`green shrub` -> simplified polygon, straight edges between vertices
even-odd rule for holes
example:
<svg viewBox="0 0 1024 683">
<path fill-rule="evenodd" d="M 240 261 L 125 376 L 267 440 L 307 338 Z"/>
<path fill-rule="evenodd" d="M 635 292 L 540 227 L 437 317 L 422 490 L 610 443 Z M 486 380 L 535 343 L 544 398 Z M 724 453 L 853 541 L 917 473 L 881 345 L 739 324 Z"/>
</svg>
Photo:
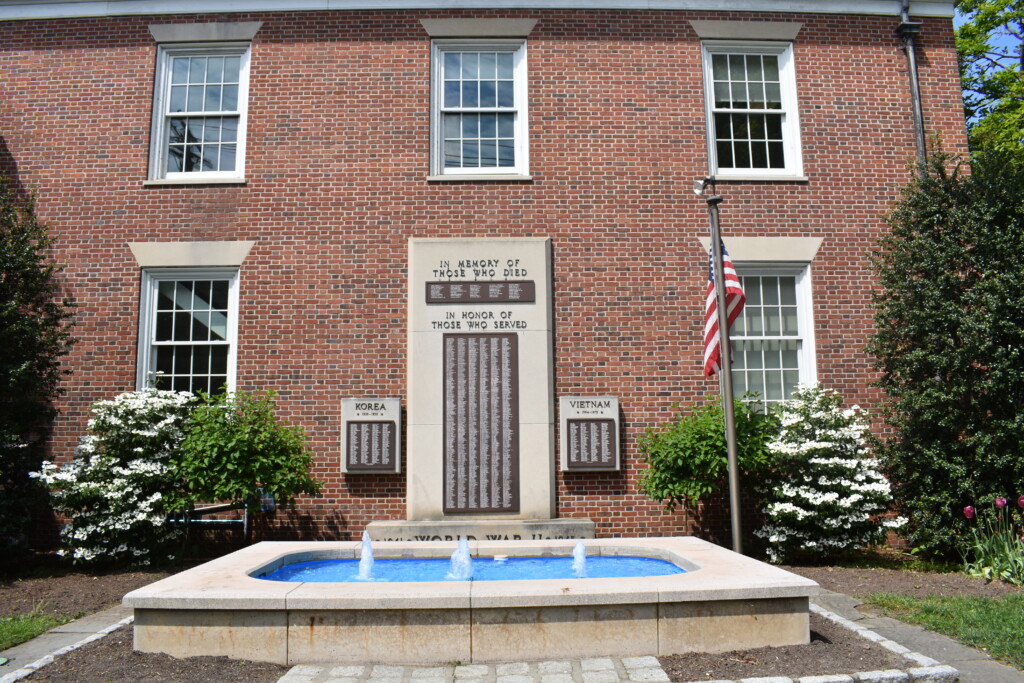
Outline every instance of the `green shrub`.
<svg viewBox="0 0 1024 683">
<path fill-rule="evenodd" d="M 949 156 L 935 155 L 924 178 L 914 179 L 889 217 L 891 231 L 882 238 L 874 263 L 881 287 L 875 298 L 875 330 L 869 347 L 881 372 L 879 383 L 889 397 L 888 434 L 878 454 L 893 485 L 897 510 L 910 519 L 904 536 L 920 551 L 955 556 L 959 538 L 968 530 L 961 511 L 965 504 L 1024 489 L 1024 410 L 1024 248 L 1024 161 L 984 152 L 974 160 L 969 176 L 951 163 Z"/>
<path fill-rule="evenodd" d="M 779 408 L 780 426 L 777 438 L 767 445 L 771 456 L 771 467 L 757 483 L 764 505 L 765 525 L 754 533 L 766 541 L 768 558 L 775 564 L 802 554 L 818 558 L 830 557 L 883 539 L 885 526 L 898 526 L 901 520 L 884 524 L 878 516 L 886 512 L 891 502 L 890 485 L 868 456 L 865 439 L 868 429 L 865 413 L 857 406 L 843 410 L 841 395 L 814 385 L 802 385 Z"/>
<path fill-rule="evenodd" d="M 259 488 L 266 494 L 272 494 L 281 505 L 292 504 L 296 495 L 319 493 L 320 485 L 308 474 L 313 460 L 307 448 L 304 432 L 300 427 L 282 425 L 275 416 L 275 398 L 272 392 L 256 396 L 240 393 L 212 395 L 200 393 L 200 401 L 191 413 L 186 437 L 181 445 L 176 471 L 188 499 L 192 501 L 245 501 L 252 512 L 258 512 L 260 505 L 256 492 Z"/>
<path fill-rule="evenodd" d="M 53 241 L 46 226 L 36 219 L 32 199 L 21 199 L 12 192 L 5 177 L 0 174 L 0 562 L 13 560 L 15 548 L 23 553 L 27 548 L 27 530 L 30 526 L 32 507 L 43 502 L 38 489 L 31 481 L 29 473 L 39 468 L 45 457 L 45 447 L 55 410 L 51 402 L 61 394 L 60 379 L 66 372 L 61 363 L 74 341 L 69 332 L 74 321 L 74 302 L 60 294 L 60 268 L 49 259 Z"/>
<path fill-rule="evenodd" d="M 724 412 L 720 401 L 710 401 L 703 405 L 693 405 L 675 415 L 673 420 L 657 427 L 649 427 L 639 439 L 639 447 L 648 468 L 642 473 L 639 484 L 642 491 L 653 500 L 664 502 L 667 510 L 671 511 L 678 505 L 690 504 L 693 508 L 701 498 L 724 487 L 728 470 Z M 767 444 L 775 433 L 777 422 L 773 415 L 761 412 L 754 406 L 737 399 L 735 409 L 739 468 L 743 476 L 750 477 L 761 471 L 768 459 Z"/>
<path fill-rule="evenodd" d="M 197 502 L 247 504 L 252 512 L 259 512 L 258 487 L 287 505 L 298 493 L 317 493 L 319 484 L 309 476 L 311 460 L 301 428 L 282 425 L 275 417 L 273 395 L 255 397 L 242 393 L 195 397 L 187 392 L 162 391 L 150 388 L 96 403 L 89 429 L 72 461 L 61 466 L 46 461 L 34 475 L 49 488 L 53 507 L 70 519 L 61 532 L 63 549 L 59 552 L 77 563 L 145 565 L 174 559 L 181 551 L 182 526 L 170 523 L 169 516 L 193 508 Z"/>
</svg>

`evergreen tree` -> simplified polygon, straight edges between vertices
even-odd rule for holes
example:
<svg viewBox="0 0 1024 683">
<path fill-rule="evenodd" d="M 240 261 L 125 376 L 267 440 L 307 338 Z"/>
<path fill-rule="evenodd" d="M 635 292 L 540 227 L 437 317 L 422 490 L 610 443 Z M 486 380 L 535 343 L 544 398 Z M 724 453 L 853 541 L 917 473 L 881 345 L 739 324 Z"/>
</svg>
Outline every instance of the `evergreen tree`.
<svg viewBox="0 0 1024 683">
<path fill-rule="evenodd" d="M 887 420 L 891 432 L 880 453 L 891 479 L 898 510 L 909 518 L 908 536 L 914 545 L 936 553 L 951 553 L 958 535 L 965 531 L 962 509 L 967 505 L 1024 491 L 1024 223 L 1024 159 L 987 150 L 977 155 L 967 175 L 944 154 L 935 154 L 925 176 L 912 181 L 889 218 L 891 232 L 884 236 L 874 262 L 882 290 L 875 295 L 875 330 L 869 345 L 881 374 L 880 384 L 891 400 Z"/>
<path fill-rule="evenodd" d="M 47 258 L 52 242 L 47 227 L 36 219 L 32 198 L 20 201 L 0 175 L 0 548 L 9 559 L 11 548 L 24 545 L 31 504 L 43 491 L 27 474 L 39 468 L 44 456 L 45 443 L 55 411 L 52 402 L 60 393 L 61 361 L 74 341 L 70 333 L 74 312 L 74 302 L 60 295 L 58 277 L 62 269 Z"/>
</svg>

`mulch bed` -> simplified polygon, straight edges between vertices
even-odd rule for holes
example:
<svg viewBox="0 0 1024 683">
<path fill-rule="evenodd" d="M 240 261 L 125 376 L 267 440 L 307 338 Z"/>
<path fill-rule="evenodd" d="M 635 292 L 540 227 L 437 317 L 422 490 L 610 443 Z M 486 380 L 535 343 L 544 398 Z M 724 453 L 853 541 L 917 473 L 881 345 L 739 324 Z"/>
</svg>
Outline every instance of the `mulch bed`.
<svg viewBox="0 0 1024 683">
<path fill-rule="evenodd" d="M 1016 593 L 1024 592 L 1024 587 L 998 582 L 988 582 L 960 573 L 939 573 L 879 568 L 795 567 L 785 566 L 783 568 L 816 581 L 822 588 L 861 598 L 874 593 L 889 593 L 915 597 L 938 596 L 960 596 L 997 598 Z"/>
<path fill-rule="evenodd" d="M 60 657 L 27 679 L 29 683 L 44 681 L 55 683 L 77 683 L 99 681 L 106 683 L 162 682 L 189 683 L 275 683 L 291 669 L 287 666 L 235 660 L 224 657 L 200 657 L 177 659 L 168 655 L 133 652 L 132 647 L 132 632 L 130 627 L 124 627 L 101 639 Z"/>
<path fill-rule="evenodd" d="M 777 676 L 797 677 L 908 668 L 911 664 L 905 659 L 824 618 L 812 613 L 810 617 L 811 642 L 807 645 L 762 648 L 718 654 L 691 653 L 659 657 L 663 667 L 673 681 L 698 681 Z"/>
<path fill-rule="evenodd" d="M 42 613 L 66 616 L 78 616 L 93 613 L 119 604 L 126 593 L 171 575 L 171 571 L 120 571 L 98 574 L 78 572 L 65 569 L 57 569 L 37 578 L 13 579 L 0 579 L 0 615 L 27 614 L 37 607 Z"/>
<path fill-rule="evenodd" d="M 717 654 L 688 654 L 660 658 L 673 681 L 693 681 L 768 676 L 808 676 L 909 667 L 908 661 L 827 620 L 811 614 L 812 642 L 807 645 L 760 649 Z M 132 652 L 131 628 L 125 628 L 61 657 L 27 680 L 52 682 L 91 681 L 131 682 L 140 681 L 178 681 L 186 683 L 277 681 L 290 667 L 205 656 L 181 661 L 165 655 Z M 114 572 L 96 575 L 62 570 L 49 577 L 0 581 L 0 614 L 26 613 L 42 602 L 44 611 L 56 614 L 91 613 L 118 603 L 125 593 L 165 576 L 170 572 Z M 885 592 L 912 595 L 975 595 L 998 597 L 1022 590 L 1018 587 L 989 583 L 960 574 L 940 574 L 887 569 L 858 569 L 823 567 L 786 567 L 819 583 L 823 588 L 856 596 Z M 13 662 L 0 669 L 0 674 L 6 673 L 24 662 Z"/>
</svg>

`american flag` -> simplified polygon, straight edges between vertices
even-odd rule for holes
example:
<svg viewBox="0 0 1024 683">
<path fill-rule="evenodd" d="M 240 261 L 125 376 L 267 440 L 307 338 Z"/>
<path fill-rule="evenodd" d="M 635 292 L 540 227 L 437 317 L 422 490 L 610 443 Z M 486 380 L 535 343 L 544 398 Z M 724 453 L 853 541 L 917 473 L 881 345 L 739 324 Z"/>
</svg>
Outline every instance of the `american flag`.
<svg viewBox="0 0 1024 683">
<path fill-rule="evenodd" d="M 721 353 L 714 274 L 713 250 L 709 248 L 709 271 L 705 313 L 704 344 L 704 373 L 707 378 L 721 370 Z M 743 309 L 745 302 L 745 295 L 729 255 L 723 243 L 722 247 L 723 265 L 726 293 L 727 315 L 727 325 L 729 329 Z"/>
</svg>

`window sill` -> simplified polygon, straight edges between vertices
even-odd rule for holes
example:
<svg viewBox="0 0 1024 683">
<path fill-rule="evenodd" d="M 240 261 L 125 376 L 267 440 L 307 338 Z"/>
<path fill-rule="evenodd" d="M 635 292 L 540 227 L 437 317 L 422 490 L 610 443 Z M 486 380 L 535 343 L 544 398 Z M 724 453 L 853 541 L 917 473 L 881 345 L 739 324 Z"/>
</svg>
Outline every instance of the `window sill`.
<svg viewBox="0 0 1024 683">
<path fill-rule="evenodd" d="M 533 181 L 532 176 L 515 174 L 454 174 L 452 175 L 431 175 L 427 177 L 427 182 L 463 182 L 494 181 Z"/>
<path fill-rule="evenodd" d="M 161 179 L 147 180 L 143 181 L 143 186 L 162 186 L 185 185 L 208 185 L 219 184 L 224 185 L 228 184 L 239 185 L 245 185 L 248 181 L 244 178 L 206 178 L 198 177 L 196 178 L 168 179 Z"/>
<path fill-rule="evenodd" d="M 734 181 L 745 182 L 808 182 L 808 177 L 800 175 L 776 175 L 739 174 L 735 175 L 713 175 L 715 182 L 730 182 Z"/>
</svg>

